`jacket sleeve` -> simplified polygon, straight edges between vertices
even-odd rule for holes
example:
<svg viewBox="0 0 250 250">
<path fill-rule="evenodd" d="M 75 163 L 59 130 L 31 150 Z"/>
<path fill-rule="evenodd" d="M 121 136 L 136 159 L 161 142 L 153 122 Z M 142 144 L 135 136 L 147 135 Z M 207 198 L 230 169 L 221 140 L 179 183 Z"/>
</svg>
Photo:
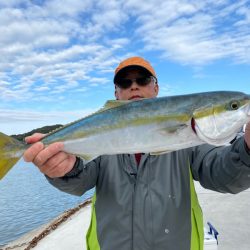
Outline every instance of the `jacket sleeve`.
<svg viewBox="0 0 250 250">
<path fill-rule="evenodd" d="M 242 137 L 232 143 L 231 145 L 219 147 L 215 147 L 207 144 L 195 147 L 191 149 L 191 162 L 190 160 L 192 174 L 194 179 L 200 182 L 203 187 L 209 189 L 225 193 L 238 193 L 250 187 L 250 154 L 245 144 L 244 138 Z"/>
<path fill-rule="evenodd" d="M 97 181 L 99 169 L 99 166 L 100 158 L 96 158 L 96 159 L 86 164 L 84 164 L 83 160 L 79 158 L 77 158 L 77 160 L 72 170 L 63 177 L 57 178 L 51 178 L 47 176 L 45 176 L 49 182 L 51 184 L 61 191 L 74 195 L 80 196 L 82 195 L 87 191 L 95 186 Z"/>
</svg>

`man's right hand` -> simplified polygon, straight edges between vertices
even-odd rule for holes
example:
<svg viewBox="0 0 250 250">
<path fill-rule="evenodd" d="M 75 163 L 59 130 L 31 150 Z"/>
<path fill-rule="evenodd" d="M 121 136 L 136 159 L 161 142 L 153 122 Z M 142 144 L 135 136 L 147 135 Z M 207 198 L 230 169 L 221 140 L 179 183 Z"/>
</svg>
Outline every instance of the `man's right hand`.
<svg viewBox="0 0 250 250">
<path fill-rule="evenodd" d="M 61 177 L 71 171 L 76 161 L 76 156 L 63 152 L 64 145 L 63 142 L 56 142 L 49 145 L 45 147 L 43 143 L 39 141 L 46 135 L 44 134 L 36 133 L 31 136 L 26 137 L 25 140 L 28 144 L 32 144 L 24 153 L 23 157 L 26 162 L 31 162 L 37 166 L 42 173 L 52 178 Z"/>
</svg>

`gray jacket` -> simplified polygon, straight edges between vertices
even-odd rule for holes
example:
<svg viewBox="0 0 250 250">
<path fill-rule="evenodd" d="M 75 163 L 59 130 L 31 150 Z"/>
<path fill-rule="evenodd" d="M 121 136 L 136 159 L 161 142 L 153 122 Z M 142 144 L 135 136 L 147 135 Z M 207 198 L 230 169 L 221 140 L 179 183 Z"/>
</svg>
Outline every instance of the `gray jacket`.
<svg viewBox="0 0 250 250">
<path fill-rule="evenodd" d="M 97 236 L 101 250 L 167 250 L 181 250 L 190 249 L 192 228 L 191 219 L 191 211 L 190 172 L 192 178 L 200 182 L 203 187 L 220 192 L 237 193 L 250 187 L 250 154 L 247 150 L 243 138 L 239 138 L 232 145 L 224 147 L 215 147 L 208 145 L 204 145 L 155 156 L 147 154 L 143 154 L 138 168 L 134 155 L 107 155 L 101 156 L 85 165 L 82 160 L 78 161 L 73 170 L 64 177 L 60 178 L 48 179 L 52 185 L 65 192 L 76 195 L 81 195 L 91 188 L 96 187 L 96 197 L 95 208 L 97 224 Z"/>
</svg>

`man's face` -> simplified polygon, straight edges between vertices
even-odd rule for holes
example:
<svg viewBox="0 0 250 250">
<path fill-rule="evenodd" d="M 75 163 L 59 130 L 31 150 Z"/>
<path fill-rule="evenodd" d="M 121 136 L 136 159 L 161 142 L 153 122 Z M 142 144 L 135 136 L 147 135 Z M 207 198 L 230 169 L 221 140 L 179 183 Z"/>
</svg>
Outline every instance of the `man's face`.
<svg viewBox="0 0 250 250">
<path fill-rule="evenodd" d="M 115 87 L 115 95 L 117 100 L 137 100 L 143 98 L 152 98 L 157 96 L 159 88 L 157 83 L 156 83 L 152 80 L 150 83 L 145 86 L 142 86 L 138 85 L 136 81 L 133 81 L 132 85 L 128 88 L 123 88 L 116 86 Z M 135 69 L 128 71 L 124 77 L 127 79 L 134 79 L 144 77 L 146 76 L 139 70 L 133 70 Z"/>
</svg>

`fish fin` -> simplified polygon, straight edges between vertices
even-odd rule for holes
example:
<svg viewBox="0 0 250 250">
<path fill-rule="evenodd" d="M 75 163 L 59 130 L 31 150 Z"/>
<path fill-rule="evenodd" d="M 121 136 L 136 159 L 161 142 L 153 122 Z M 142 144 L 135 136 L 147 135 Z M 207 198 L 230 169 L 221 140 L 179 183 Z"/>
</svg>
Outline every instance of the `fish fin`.
<svg viewBox="0 0 250 250">
<path fill-rule="evenodd" d="M 78 153 L 77 157 L 78 156 L 85 162 L 83 163 L 87 163 L 93 160 L 99 156 L 97 155 L 91 155 L 85 154 L 79 155 Z"/>
<path fill-rule="evenodd" d="M 168 133 L 166 134 L 171 134 L 183 129 L 184 129 L 189 125 L 185 124 L 180 124 L 176 126 L 175 125 L 173 126 L 168 127 L 160 129 L 160 133 L 164 134 Z"/>
<path fill-rule="evenodd" d="M 127 100 L 109 100 L 104 104 L 103 108 L 100 109 L 100 111 L 102 111 L 113 108 L 121 106 L 129 103 L 133 101 Z M 99 112 L 98 110 L 97 112 Z"/>
<path fill-rule="evenodd" d="M 160 155 L 172 152 L 172 150 L 167 150 L 165 151 L 151 152 L 150 151 L 150 155 Z"/>
<path fill-rule="evenodd" d="M 25 148 L 25 143 L 21 142 L 10 136 L 8 136 L 0 132 L 0 181 L 7 173 L 16 163 L 21 157 L 23 152 Z"/>
</svg>

